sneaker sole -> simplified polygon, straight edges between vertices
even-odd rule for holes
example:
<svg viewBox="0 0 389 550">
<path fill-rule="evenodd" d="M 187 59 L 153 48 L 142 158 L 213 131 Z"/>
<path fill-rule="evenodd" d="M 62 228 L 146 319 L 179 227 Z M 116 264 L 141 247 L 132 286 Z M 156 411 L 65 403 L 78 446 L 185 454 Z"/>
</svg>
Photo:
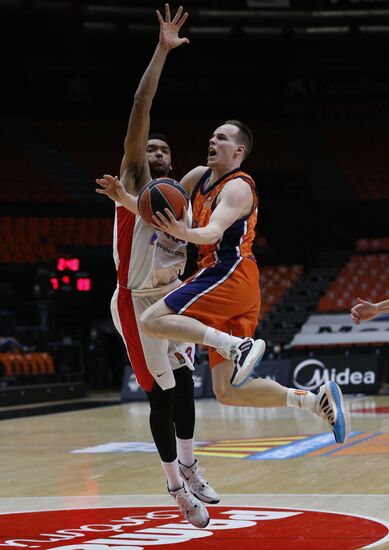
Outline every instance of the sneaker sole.
<svg viewBox="0 0 389 550">
<path fill-rule="evenodd" d="M 232 376 L 230 380 L 230 384 L 234 387 L 239 387 L 246 383 L 250 377 L 254 369 L 256 364 L 261 360 L 264 354 L 266 349 L 266 343 L 262 340 L 255 341 L 252 349 L 248 355 L 244 364 L 245 366 L 245 370 L 248 369 L 245 374 L 243 380 L 237 375 L 242 372 L 235 367 Z"/>
<path fill-rule="evenodd" d="M 190 520 L 188 517 L 185 517 L 186 521 L 195 527 L 199 529 L 203 529 L 207 527 L 210 521 L 210 517 L 208 517 L 207 521 L 200 525 L 201 524 L 197 524 L 191 521 Z M 177 542 L 179 541 L 174 541 Z"/>
<path fill-rule="evenodd" d="M 210 521 L 210 518 L 208 518 L 208 522 L 207 520 L 206 525 L 205 523 L 203 527 L 199 527 L 201 528 L 206 528 L 208 525 Z"/>
<path fill-rule="evenodd" d="M 348 421 L 348 417 L 345 413 L 345 409 L 343 397 L 342 393 L 337 383 L 330 381 L 329 384 L 329 388 L 333 399 L 336 405 L 337 413 L 337 418 L 335 424 L 333 428 L 333 432 L 337 443 L 343 443 L 347 440 L 349 431 Z"/>
</svg>

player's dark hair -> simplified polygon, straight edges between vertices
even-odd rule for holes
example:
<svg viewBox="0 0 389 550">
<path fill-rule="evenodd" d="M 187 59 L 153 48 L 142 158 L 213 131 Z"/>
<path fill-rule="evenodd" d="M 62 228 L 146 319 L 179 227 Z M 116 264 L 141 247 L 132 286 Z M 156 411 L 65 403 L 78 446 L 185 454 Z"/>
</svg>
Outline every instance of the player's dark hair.
<svg viewBox="0 0 389 550">
<path fill-rule="evenodd" d="M 163 141 L 170 147 L 169 143 L 165 135 L 161 133 L 150 133 L 147 140 L 156 139 Z"/>
<path fill-rule="evenodd" d="M 234 119 L 225 121 L 225 124 L 229 124 L 233 125 L 237 127 L 239 131 L 237 137 L 238 142 L 244 145 L 245 149 L 245 159 L 251 153 L 253 146 L 253 136 L 250 130 L 246 125 L 239 121 Z"/>
</svg>

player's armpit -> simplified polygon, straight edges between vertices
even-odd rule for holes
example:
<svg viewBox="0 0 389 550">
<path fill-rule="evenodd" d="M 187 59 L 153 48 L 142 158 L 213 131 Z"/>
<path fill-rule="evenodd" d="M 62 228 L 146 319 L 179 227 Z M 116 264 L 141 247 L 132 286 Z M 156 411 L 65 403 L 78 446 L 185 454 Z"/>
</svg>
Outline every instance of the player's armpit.
<svg viewBox="0 0 389 550">
<path fill-rule="evenodd" d="M 198 166 L 193 169 L 184 176 L 180 181 L 181 185 L 185 188 L 190 197 L 195 187 L 208 168 L 209 167 L 203 166 Z"/>
</svg>

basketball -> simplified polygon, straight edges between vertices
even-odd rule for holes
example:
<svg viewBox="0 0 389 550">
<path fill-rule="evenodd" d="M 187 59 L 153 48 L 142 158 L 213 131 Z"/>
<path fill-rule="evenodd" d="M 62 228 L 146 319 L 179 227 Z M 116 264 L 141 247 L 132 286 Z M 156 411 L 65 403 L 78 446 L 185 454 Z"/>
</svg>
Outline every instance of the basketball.
<svg viewBox="0 0 389 550">
<path fill-rule="evenodd" d="M 183 216 L 184 207 L 188 207 L 189 197 L 182 185 L 172 178 L 163 177 L 154 179 L 141 190 L 138 196 L 137 204 L 139 213 L 143 220 L 148 223 L 152 223 L 152 216 L 158 211 L 165 214 L 165 207 L 169 209 L 177 220 Z"/>
</svg>

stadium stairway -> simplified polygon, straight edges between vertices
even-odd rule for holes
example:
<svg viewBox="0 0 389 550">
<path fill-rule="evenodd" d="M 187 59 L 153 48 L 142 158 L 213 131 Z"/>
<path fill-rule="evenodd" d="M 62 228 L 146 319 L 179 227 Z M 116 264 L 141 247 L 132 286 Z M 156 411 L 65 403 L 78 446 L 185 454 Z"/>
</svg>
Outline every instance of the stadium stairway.
<svg viewBox="0 0 389 550">
<path fill-rule="evenodd" d="M 274 305 L 271 311 L 265 315 L 257 328 L 256 336 L 266 340 L 268 351 L 272 351 L 277 352 L 277 350 L 288 349 L 288 345 L 295 334 L 313 312 L 317 311 L 317 305 L 321 297 L 330 283 L 335 279 L 341 268 L 344 262 L 334 265 L 323 265 L 311 269 L 297 280 L 278 303 Z"/>
</svg>

